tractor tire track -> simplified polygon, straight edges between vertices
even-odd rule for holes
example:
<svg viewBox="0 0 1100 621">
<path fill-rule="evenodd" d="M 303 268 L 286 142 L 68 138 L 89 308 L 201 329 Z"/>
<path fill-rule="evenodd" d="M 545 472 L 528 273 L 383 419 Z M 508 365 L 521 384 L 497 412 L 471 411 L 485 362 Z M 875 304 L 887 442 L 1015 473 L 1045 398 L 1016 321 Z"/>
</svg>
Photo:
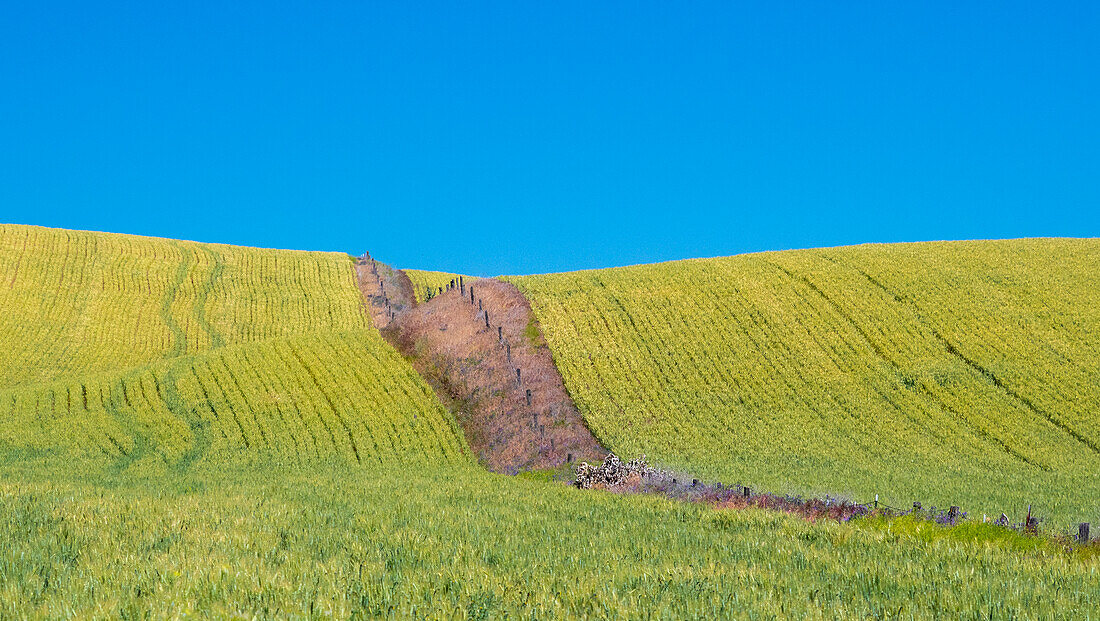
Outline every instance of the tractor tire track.
<svg viewBox="0 0 1100 621">
<path fill-rule="evenodd" d="M 823 291 L 820 287 L 804 276 L 796 275 L 788 269 L 776 263 L 768 262 L 794 281 L 802 283 L 822 299 L 849 325 L 854 329 L 878 357 L 892 367 L 898 375 L 903 375 L 904 371 L 900 364 L 886 353 L 884 349 L 870 337 L 868 333 L 842 306 Z M 962 422 L 978 437 L 999 446 L 1005 453 L 1022 462 L 1048 472 L 1049 468 L 1036 463 L 984 429 L 979 428 L 967 421 L 953 408 L 926 388 L 918 384 L 914 387 L 928 400 L 942 410 L 952 414 L 955 420 Z"/>
<path fill-rule="evenodd" d="M 1051 414 L 1038 407 L 1031 399 L 1009 386 L 993 372 L 965 354 L 952 342 L 926 320 L 915 303 L 898 295 L 858 266 L 847 264 L 843 264 L 859 273 L 870 283 L 892 297 L 899 304 L 905 305 L 913 310 L 919 321 L 923 323 L 946 351 L 971 369 L 984 377 L 1004 394 L 1034 414 L 1041 417 L 1095 453 L 1100 454 L 1100 444 L 1088 438 Z"/>
</svg>

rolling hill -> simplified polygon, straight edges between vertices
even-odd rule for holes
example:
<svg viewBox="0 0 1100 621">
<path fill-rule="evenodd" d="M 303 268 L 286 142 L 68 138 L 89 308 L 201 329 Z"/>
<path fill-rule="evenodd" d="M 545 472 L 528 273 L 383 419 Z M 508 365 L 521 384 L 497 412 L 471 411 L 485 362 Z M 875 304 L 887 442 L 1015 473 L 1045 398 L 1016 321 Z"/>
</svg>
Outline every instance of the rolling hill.
<svg viewBox="0 0 1100 621">
<path fill-rule="evenodd" d="M 726 481 L 739 481 L 780 491 L 845 494 L 864 502 L 877 495 L 898 507 L 916 501 L 960 505 L 972 512 L 1023 514 L 1028 505 L 1057 523 L 1100 518 L 1100 253 L 1100 240 L 1032 240 L 898 244 L 766 253 L 560 274 L 509 278 L 529 297 L 567 386 L 592 429 L 608 447 L 622 455 L 648 454 L 652 460 Z"/>
<path fill-rule="evenodd" d="M 539 472 L 503 477 L 478 468 L 454 416 L 367 317 L 404 274 L 375 273 L 344 255 L 258 249 L 0 224 L 0 530 L 0 617 L 606 618 L 859 617 L 1045 618 L 1100 609 L 1098 550 L 970 521 L 949 529 L 923 519 L 806 520 L 772 511 L 715 509 L 710 505 L 572 489 Z M 504 403 L 506 394 L 477 378 L 502 379 L 487 355 L 521 366 L 521 336 L 548 359 L 538 324 L 589 427 L 619 453 L 647 452 L 656 460 L 710 476 L 784 489 L 946 498 L 972 509 L 1028 498 L 1063 522 L 1097 500 L 1095 440 L 1097 289 L 1094 242 L 1041 241 L 872 247 L 770 254 L 513 279 L 533 302 L 538 322 L 525 313 L 508 315 L 494 289 L 507 289 L 514 310 L 526 303 L 512 287 L 477 285 L 497 324 L 453 291 L 407 315 L 423 322 L 414 349 L 464 335 L 464 377 Z M 513 399 L 522 418 L 548 391 L 527 372 L 536 400 Z M 412 273 L 420 286 L 448 283 L 451 275 Z M 386 327 L 407 305 L 386 301 Z M 442 311 L 460 306 L 466 325 Z"/>
<path fill-rule="evenodd" d="M 354 278 L 353 263 L 347 255 L 254 249 L 130 236 L 7 225 L 0 228 L 0 332 L 9 354 L 0 361 L 0 446 L 18 455 L 52 454 L 109 462 L 120 467 L 187 467 L 199 459 L 297 463 L 335 459 L 360 464 L 469 462 L 468 452 L 455 422 L 419 375 L 369 326 Z"/>
</svg>

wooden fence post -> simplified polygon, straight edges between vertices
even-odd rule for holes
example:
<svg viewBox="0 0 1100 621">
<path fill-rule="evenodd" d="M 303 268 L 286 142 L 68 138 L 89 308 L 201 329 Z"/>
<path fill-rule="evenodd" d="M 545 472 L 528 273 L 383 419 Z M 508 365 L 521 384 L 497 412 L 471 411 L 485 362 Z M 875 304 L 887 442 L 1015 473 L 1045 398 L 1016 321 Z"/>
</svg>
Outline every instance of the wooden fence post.
<svg viewBox="0 0 1100 621">
<path fill-rule="evenodd" d="M 516 371 L 517 384 L 521 384 L 522 383 L 521 378 L 521 373 L 520 368 L 516 367 L 518 368 L 515 369 Z"/>
<path fill-rule="evenodd" d="M 743 489 L 743 497 L 746 499 L 750 498 L 751 492 L 751 491 L 750 487 L 746 486 Z"/>
<path fill-rule="evenodd" d="M 479 311 L 483 310 L 482 300 L 479 297 L 478 302 L 478 309 Z"/>
<path fill-rule="evenodd" d="M 507 361 L 511 363 L 511 358 L 510 345 L 509 343 L 506 343 L 506 347 Z"/>
<path fill-rule="evenodd" d="M 485 326 L 486 328 L 490 328 L 489 316 L 487 310 L 484 315 L 485 321 Z"/>
<path fill-rule="evenodd" d="M 1079 528 L 1078 541 L 1083 544 L 1089 543 L 1090 539 L 1090 523 L 1080 523 Z"/>
<path fill-rule="evenodd" d="M 498 326 L 498 339 L 499 341 L 503 341 L 502 330 L 502 326 Z"/>
<path fill-rule="evenodd" d="M 528 406 L 531 406 L 532 402 L 532 393 L 531 389 L 527 389 L 526 392 L 526 401 Z"/>
<path fill-rule="evenodd" d="M 472 285 L 469 290 L 470 292 L 470 299 L 472 305 L 474 302 L 474 289 Z"/>
</svg>

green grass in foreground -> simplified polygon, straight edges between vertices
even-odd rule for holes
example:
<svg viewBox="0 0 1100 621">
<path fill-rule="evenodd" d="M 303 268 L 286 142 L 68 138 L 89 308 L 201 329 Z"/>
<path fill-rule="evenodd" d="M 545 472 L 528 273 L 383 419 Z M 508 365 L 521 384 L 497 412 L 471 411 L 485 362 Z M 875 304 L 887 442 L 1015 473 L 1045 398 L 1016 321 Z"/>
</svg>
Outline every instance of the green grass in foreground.
<svg viewBox="0 0 1100 621">
<path fill-rule="evenodd" d="M 810 523 L 778 513 L 721 511 L 649 497 L 626 497 L 489 474 L 468 466 L 419 472 L 358 470 L 339 465 L 312 470 L 262 470 L 194 471 L 178 478 L 140 479 L 93 475 L 64 478 L 51 466 L 11 462 L 0 468 L 0 617 L 84 617 L 121 618 L 185 616 L 493 618 L 931 618 L 1097 618 L 1100 614 L 1100 560 L 1044 545 L 1020 545 L 1020 537 L 948 536 L 903 522 Z"/>
</svg>

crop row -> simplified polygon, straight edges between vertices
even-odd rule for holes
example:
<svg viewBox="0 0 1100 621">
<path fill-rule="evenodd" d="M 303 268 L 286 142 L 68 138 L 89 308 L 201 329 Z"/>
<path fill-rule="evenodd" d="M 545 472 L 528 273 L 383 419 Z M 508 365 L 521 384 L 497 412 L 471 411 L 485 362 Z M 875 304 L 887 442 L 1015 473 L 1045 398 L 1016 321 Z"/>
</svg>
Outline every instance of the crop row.
<svg viewBox="0 0 1100 621">
<path fill-rule="evenodd" d="M 19 478 L 0 475 L 0 617 L 284 617 L 453 619 L 544 618 L 656 619 L 765 618 L 832 619 L 877 618 L 1023 619 L 1094 618 L 1100 613 L 1100 558 L 1065 552 L 999 528 L 977 525 L 948 529 L 896 520 L 878 525 L 806 520 L 776 512 L 712 510 L 701 506 L 581 491 L 550 482 L 495 476 L 471 467 L 366 471 L 339 467 L 330 469 L 224 470 L 179 484 L 115 477 L 109 487 L 38 470 Z"/>
<path fill-rule="evenodd" d="M 15 225 L 0 225 L 0 341 L 6 345 L 0 361 L 0 387 L 27 385 L 86 374 L 136 367 L 167 357 L 197 353 L 220 346 L 259 341 L 317 330 L 347 330 L 365 326 L 350 261 L 340 254 L 267 250 Z"/>
<path fill-rule="evenodd" d="M 0 392 L 4 408 L 0 439 L 9 448 L 111 460 L 120 465 L 186 466 L 200 459 L 216 463 L 228 460 L 299 463 L 336 459 L 366 465 L 467 462 L 467 449 L 455 422 L 409 365 L 372 330 L 310 334 L 236 346 L 150 365 L 145 368 Z"/>
<path fill-rule="evenodd" d="M 1095 411 L 1100 410 L 1096 356 L 1100 289 L 1087 271 L 1090 256 L 1100 262 L 1100 243 L 1050 243 L 1002 242 L 963 246 L 863 247 L 825 251 L 795 251 L 511 279 L 529 296 L 569 390 L 595 433 L 620 455 L 648 454 L 652 460 L 730 482 L 751 483 L 782 491 L 846 494 L 864 501 L 877 494 L 899 505 L 914 501 L 961 505 L 973 512 L 1023 511 L 1029 503 L 1056 522 L 1100 518 L 1100 435 Z M 1058 255 L 1077 255 L 1077 261 L 1058 261 Z M 1058 289 L 1044 285 L 1052 278 L 1063 284 Z M 1012 262 L 999 258 L 1008 245 Z"/>
</svg>

